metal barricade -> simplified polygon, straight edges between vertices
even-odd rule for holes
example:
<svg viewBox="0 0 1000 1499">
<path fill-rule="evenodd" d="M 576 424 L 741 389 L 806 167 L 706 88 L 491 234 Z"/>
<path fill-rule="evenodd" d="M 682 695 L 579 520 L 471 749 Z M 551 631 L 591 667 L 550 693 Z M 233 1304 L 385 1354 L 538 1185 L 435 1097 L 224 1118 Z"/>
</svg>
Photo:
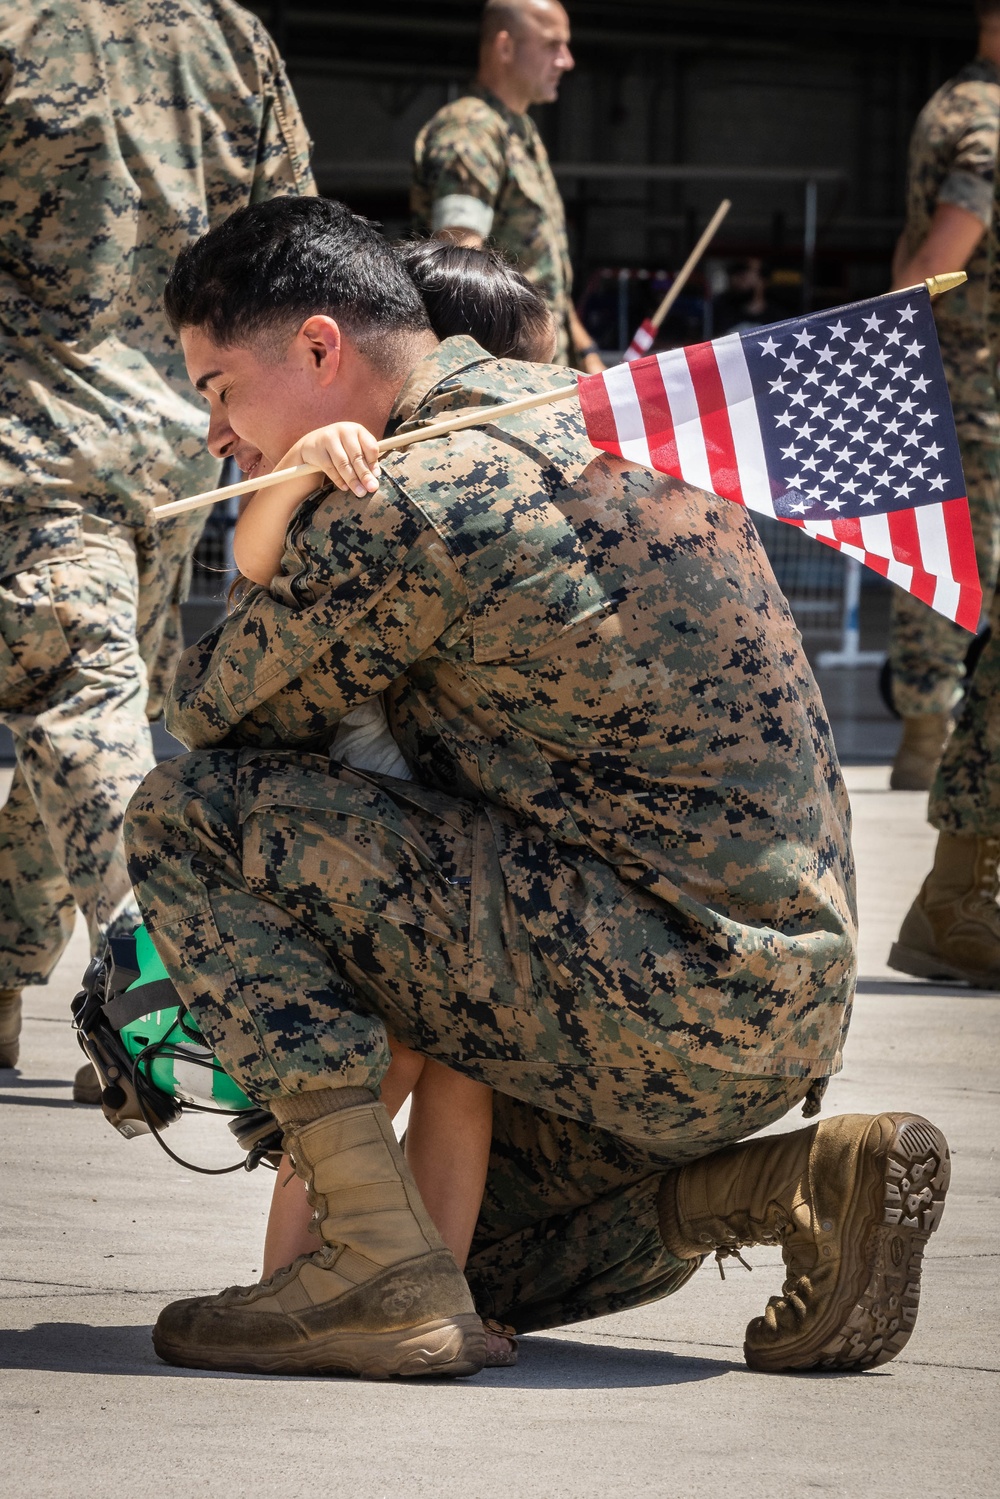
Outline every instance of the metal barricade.
<svg viewBox="0 0 1000 1499">
<path fill-rule="evenodd" d="M 821 667 L 852 667 L 881 665 L 885 652 L 860 650 L 860 616 L 862 565 L 803 533 L 799 528 L 755 513 L 753 518 L 779 584 L 785 595 L 810 657 Z"/>
</svg>

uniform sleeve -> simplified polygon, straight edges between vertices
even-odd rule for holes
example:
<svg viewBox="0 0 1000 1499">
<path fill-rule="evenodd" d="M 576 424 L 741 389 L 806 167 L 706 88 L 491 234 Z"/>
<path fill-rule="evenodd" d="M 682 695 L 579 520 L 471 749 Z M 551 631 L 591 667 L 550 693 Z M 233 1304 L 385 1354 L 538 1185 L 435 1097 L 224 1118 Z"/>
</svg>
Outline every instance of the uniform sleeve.
<svg viewBox="0 0 1000 1499">
<path fill-rule="evenodd" d="M 996 167 L 1000 113 L 1000 92 L 995 85 L 983 85 L 970 96 L 947 174 L 938 193 L 938 202 L 951 203 L 973 214 L 989 228 L 993 207 L 993 183 Z"/>
<path fill-rule="evenodd" d="M 430 201 L 429 212 L 431 233 L 446 228 L 465 228 L 487 239 L 492 228 L 494 213 L 506 171 L 505 143 L 502 122 L 488 110 L 480 109 L 473 114 L 451 114 L 439 122 L 432 122 L 424 141 L 420 170 L 423 187 Z"/>
<path fill-rule="evenodd" d="M 317 195 L 317 189 L 310 165 L 311 141 L 281 59 L 271 39 L 261 28 L 261 40 L 267 48 L 262 70 L 265 78 L 264 110 L 250 202 L 257 202 L 283 195 Z"/>
<path fill-rule="evenodd" d="M 467 609 L 461 575 L 435 531 L 382 480 L 389 493 L 364 503 L 334 492 L 306 505 L 294 525 L 281 572 L 269 589 L 255 588 L 232 615 L 182 656 L 167 705 L 166 722 L 171 732 L 191 749 L 215 745 L 306 746 L 327 744 L 341 719 L 353 707 L 374 697 L 431 648 Z"/>
</svg>

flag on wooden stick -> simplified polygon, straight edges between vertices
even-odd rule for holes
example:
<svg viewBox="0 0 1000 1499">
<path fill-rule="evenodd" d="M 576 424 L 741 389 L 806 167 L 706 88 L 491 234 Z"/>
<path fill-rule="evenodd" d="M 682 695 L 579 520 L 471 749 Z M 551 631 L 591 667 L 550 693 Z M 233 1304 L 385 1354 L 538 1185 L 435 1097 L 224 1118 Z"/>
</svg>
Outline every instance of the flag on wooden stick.
<svg viewBox="0 0 1000 1499">
<path fill-rule="evenodd" d="M 625 362 L 631 362 L 645 356 L 653 346 L 658 330 L 650 319 L 646 317 L 636 330 L 629 345 L 624 354 Z"/>
<path fill-rule="evenodd" d="M 927 287 L 919 287 L 648 357 L 579 380 L 579 395 L 590 441 L 600 449 L 653 468 L 795 526 L 870 567 L 972 632 L 978 627 L 982 599 L 957 437 Z"/>
<path fill-rule="evenodd" d="M 659 329 L 708 245 L 731 208 L 731 200 L 723 199 L 654 313 L 640 324 L 623 356 L 625 362 L 631 362 L 646 355 L 654 344 Z"/>
</svg>

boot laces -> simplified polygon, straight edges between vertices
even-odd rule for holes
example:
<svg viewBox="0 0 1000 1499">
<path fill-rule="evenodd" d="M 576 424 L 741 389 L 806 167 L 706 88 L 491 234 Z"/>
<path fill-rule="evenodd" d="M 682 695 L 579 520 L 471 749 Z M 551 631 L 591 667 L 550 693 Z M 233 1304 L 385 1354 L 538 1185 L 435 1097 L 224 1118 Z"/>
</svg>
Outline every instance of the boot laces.
<svg viewBox="0 0 1000 1499">
<path fill-rule="evenodd" d="M 726 1278 L 723 1260 L 731 1258 L 737 1260 L 747 1271 L 752 1272 L 752 1265 L 748 1263 L 740 1252 L 744 1248 L 760 1245 L 771 1246 L 780 1244 L 788 1231 L 790 1225 L 784 1220 L 779 1220 L 766 1229 L 756 1230 L 746 1238 L 736 1237 L 716 1247 L 714 1256 L 722 1281 Z"/>
<path fill-rule="evenodd" d="M 720 1278 L 724 1281 L 726 1277 L 723 1261 L 727 1258 L 735 1258 L 748 1272 L 752 1272 L 753 1267 L 743 1256 L 740 1252 L 741 1248 L 750 1246 L 742 1245 L 722 1246 L 716 1248 L 714 1257 L 720 1274 Z"/>
</svg>

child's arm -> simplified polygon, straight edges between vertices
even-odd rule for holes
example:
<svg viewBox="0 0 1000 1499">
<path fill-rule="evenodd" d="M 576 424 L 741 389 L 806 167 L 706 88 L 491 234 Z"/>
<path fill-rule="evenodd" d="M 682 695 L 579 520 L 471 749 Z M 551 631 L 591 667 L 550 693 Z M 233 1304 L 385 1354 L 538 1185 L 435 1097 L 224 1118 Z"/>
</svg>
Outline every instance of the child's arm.
<svg viewBox="0 0 1000 1499">
<path fill-rule="evenodd" d="M 255 492 L 247 502 L 238 519 L 233 538 L 234 556 L 239 571 L 253 582 L 269 585 L 279 569 L 289 522 L 302 501 L 315 491 L 319 481 L 317 475 L 307 476 Z M 318 466 L 338 488 L 349 490 L 361 497 L 377 490 L 380 472 L 377 440 L 363 427 L 355 423 L 341 422 L 311 432 L 294 445 L 276 467 L 284 468 L 306 463 Z"/>
</svg>

